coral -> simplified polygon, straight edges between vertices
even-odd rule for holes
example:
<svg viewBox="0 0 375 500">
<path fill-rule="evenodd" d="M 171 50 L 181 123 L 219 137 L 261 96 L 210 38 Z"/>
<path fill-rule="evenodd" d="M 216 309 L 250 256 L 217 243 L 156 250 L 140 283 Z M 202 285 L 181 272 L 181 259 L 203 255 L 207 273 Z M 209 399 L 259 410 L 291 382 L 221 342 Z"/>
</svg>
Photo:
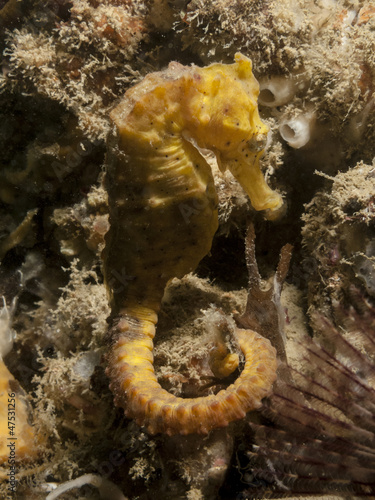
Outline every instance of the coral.
<svg viewBox="0 0 375 500">
<path fill-rule="evenodd" d="M 235 338 L 236 326 L 231 316 L 235 312 L 243 309 L 245 297 L 243 291 L 235 293 L 223 293 L 221 288 L 215 286 L 206 280 L 191 274 L 180 280 L 175 279 L 168 285 L 163 299 L 159 322 L 159 328 L 161 335 L 157 337 L 154 352 L 155 360 L 154 364 L 157 377 L 163 387 L 173 394 L 180 397 L 190 397 L 211 394 L 214 387 L 220 387 L 226 384 L 227 380 L 218 379 L 212 372 L 212 365 L 218 366 L 221 372 L 222 363 L 216 362 L 222 353 L 238 355 L 242 364 L 242 355 Z M 179 310 L 178 305 L 181 301 L 186 304 L 183 315 Z M 205 309 L 208 303 L 212 307 Z"/>
<path fill-rule="evenodd" d="M 213 428 L 227 425 L 232 420 L 243 417 L 248 410 L 258 407 L 262 398 L 269 393 L 275 376 L 274 349 L 254 331 L 237 329 L 236 336 L 245 358 L 244 369 L 236 382 L 212 398 L 183 400 L 168 393 L 160 387 L 153 372 L 152 353 L 157 313 L 166 284 L 172 277 L 180 277 L 194 269 L 210 248 L 213 236 L 217 228 L 217 199 L 208 165 L 185 137 L 190 135 L 198 146 L 213 149 L 224 166 L 228 163 L 230 169 L 247 193 L 256 210 L 265 210 L 271 219 L 281 210 L 282 198 L 267 186 L 257 165 L 265 128 L 259 118 L 256 106 L 258 86 L 251 72 L 251 61 L 238 53 L 233 66 L 217 64 L 201 69 L 171 64 L 165 74 L 152 74 L 130 91 L 111 115 L 118 132 L 109 142 L 107 183 L 111 226 L 104 255 L 106 279 L 111 293 L 111 304 L 114 323 L 111 333 L 112 346 L 108 358 L 108 373 L 117 404 L 124 407 L 127 415 L 134 418 L 151 432 L 184 433 L 207 432 Z M 230 354 L 224 356 L 222 373 L 234 370 L 238 364 Z M 113 281 L 116 276 L 126 277 L 121 284 Z M 125 274 L 125 264 L 130 274 Z"/>
<path fill-rule="evenodd" d="M 31 312 L 18 311 L 16 320 L 6 322 L 8 331 L 12 327 L 19 332 L 13 350 L 4 358 L 15 376 L 29 390 L 28 400 L 32 405 L 23 413 L 23 396 L 19 394 L 18 383 L 12 377 L 11 388 L 17 393 L 16 416 L 21 433 L 21 419 L 33 417 L 34 426 L 30 428 L 34 440 L 29 463 L 21 457 L 27 454 L 22 439 L 18 438 L 21 459 L 18 463 L 17 478 L 21 482 L 22 477 L 35 474 L 36 490 L 52 475 L 60 483 L 78 474 L 78 464 L 83 458 L 82 443 L 91 441 L 111 419 L 104 395 L 100 400 L 91 384 L 100 365 L 102 352 L 99 345 L 107 327 L 106 318 L 109 313 L 104 285 L 98 282 L 98 277 L 94 270 L 87 271 L 77 268 L 77 262 L 72 262 L 69 281 L 56 304 L 53 303 L 52 288 L 46 280 L 46 273 L 43 264 L 29 255 L 29 262 L 21 267 L 21 274 L 24 288 L 33 289 L 27 284 L 37 277 L 44 284 L 38 288 L 42 301 Z M 25 427 L 23 438 L 29 443 L 30 430 Z M 109 488 L 105 480 L 101 487 L 103 492 Z M 22 494 L 24 487 L 17 485 L 17 494 Z M 44 461 L 36 466 L 36 459 L 44 456 Z M 23 298 L 21 289 L 19 301 Z"/>
<path fill-rule="evenodd" d="M 61 295 L 57 302 L 57 309 L 50 312 L 47 323 L 43 328 L 44 342 L 52 342 L 65 356 L 72 350 L 77 351 L 80 344 L 81 348 L 91 345 L 101 339 L 106 329 L 106 319 L 109 314 L 105 291 L 94 269 L 79 269 L 77 260 L 72 260 L 69 283 L 61 289 Z"/>
<path fill-rule="evenodd" d="M 293 148 L 298 149 L 305 146 L 310 142 L 314 132 L 314 128 L 316 117 L 314 112 L 305 111 L 299 115 L 292 117 L 283 117 L 279 126 L 279 132 L 282 138 Z"/>
<path fill-rule="evenodd" d="M 260 105 L 271 107 L 276 107 L 285 105 L 292 101 L 298 89 L 298 80 L 292 76 L 287 78 L 284 77 L 286 76 L 274 75 L 263 78 L 259 81 L 260 87 L 260 92 L 258 101 Z"/>
</svg>

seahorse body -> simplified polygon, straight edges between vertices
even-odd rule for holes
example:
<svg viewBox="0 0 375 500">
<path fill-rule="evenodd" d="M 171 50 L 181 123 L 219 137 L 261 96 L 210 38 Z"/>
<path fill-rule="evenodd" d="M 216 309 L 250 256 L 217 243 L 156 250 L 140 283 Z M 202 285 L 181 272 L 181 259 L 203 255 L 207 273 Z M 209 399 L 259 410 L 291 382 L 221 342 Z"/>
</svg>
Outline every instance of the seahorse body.
<svg viewBox="0 0 375 500">
<path fill-rule="evenodd" d="M 112 111 L 113 131 L 108 141 L 106 182 L 109 200 L 111 225 L 104 253 L 105 278 L 111 295 L 113 325 L 107 371 L 116 404 L 124 408 L 126 415 L 135 419 L 152 433 L 163 432 L 170 434 L 205 433 L 244 416 L 246 412 L 259 406 L 263 397 L 269 394 L 276 375 L 275 351 L 269 342 L 253 331 L 237 329 L 238 342 L 245 355 L 245 367 L 235 383 L 217 394 L 202 398 L 186 399 L 173 396 L 159 385 L 153 369 L 153 340 L 158 312 L 166 284 L 172 277 L 181 277 L 194 270 L 199 262 L 209 251 L 218 225 L 217 200 L 211 169 L 197 148 L 206 148 L 214 151 L 221 166 L 228 166 L 249 196 L 255 210 L 265 210 L 271 218 L 282 206 L 281 196 L 268 187 L 258 166 L 268 128 L 260 121 L 257 106 L 258 84 L 252 73 L 251 60 L 237 53 L 233 65 L 215 64 L 202 68 L 171 63 L 167 70 L 151 74 L 127 92 L 118 106 Z"/>
</svg>

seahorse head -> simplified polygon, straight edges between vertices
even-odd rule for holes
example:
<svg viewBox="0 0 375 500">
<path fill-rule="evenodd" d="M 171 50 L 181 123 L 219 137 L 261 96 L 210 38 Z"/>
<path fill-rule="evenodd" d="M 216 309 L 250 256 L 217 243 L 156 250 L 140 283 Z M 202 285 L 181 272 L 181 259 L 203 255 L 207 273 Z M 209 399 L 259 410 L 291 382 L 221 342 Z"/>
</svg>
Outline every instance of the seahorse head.
<svg viewBox="0 0 375 500">
<path fill-rule="evenodd" d="M 204 68 L 194 68 L 198 70 L 192 74 L 190 78 L 195 78 L 194 91 L 189 102 L 190 122 L 195 136 L 202 147 L 213 148 L 223 154 L 237 149 L 240 143 L 250 140 L 255 135 L 266 135 L 268 131 L 267 127 L 260 119 L 257 106 L 257 99 L 259 92 L 259 85 L 252 73 L 252 63 L 248 58 L 238 53 L 235 57 L 235 63 L 231 65 L 217 63 Z"/>
<path fill-rule="evenodd" d="M 189 134 L 194 138 L 199 147 L 210 149 L 215 152 L 220 166 L 223 170 L 228 168 L 243 187 L 256 210 L 266 210 L 267 218 L 276 218 L 283 204 L 281 196 L 268 187 L 259 169 L 258 161 L 264 150 L 267 138 L 268 128 L 261 120 L 258 111 L 257 100 L 259 93 L 259 85 L 252 72 L 252 62 L 245 56 L 237 52 L 235 56 L 235 63 L 231 65 L 217 63 L 204 68 L 195 68 L 188 76 L 187 86 L 190 90 L 183 109 Z"/>
</svg>

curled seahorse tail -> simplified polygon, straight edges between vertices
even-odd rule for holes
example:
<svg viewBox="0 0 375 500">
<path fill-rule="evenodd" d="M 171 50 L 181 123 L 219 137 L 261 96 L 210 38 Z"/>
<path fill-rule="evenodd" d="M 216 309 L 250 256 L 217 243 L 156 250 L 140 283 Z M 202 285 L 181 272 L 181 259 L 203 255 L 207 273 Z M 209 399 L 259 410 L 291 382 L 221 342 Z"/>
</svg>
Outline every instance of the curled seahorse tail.
<svg viewBox="0 0 375 500">
<path fill-rule="evenodd" d="M 145 427 L 152 434 L 163 432 L 170 435 L 195 433 L 206 434 L 215 428 L 227 426 L 230 422 L 244 417 L 247 412 L 260 407 L 262 399 L 271 393 L 272 385 L 276 378 L 276 352 L 268 340 L 253 331 L 238 329 L 237 336 L 240 347 L 245 357 L 245 366 L 237 380 L 225 389 L 216 394 L 205 397 L 187 398 L 176 397 L 162 388 L 158 382 L 153 367 L 153 340 L 157 315 L 153 311 L 142 309 L 142 311 L 122 311 L 120 319 L 116 321 L 112 331 L 113 344 L 108 356 L 107 374 L 111 381 L 110 387 L 114 394 L 116 405 L 124 408 L 126 416 L 135 419 L 138 424 Z"/>
</svg>

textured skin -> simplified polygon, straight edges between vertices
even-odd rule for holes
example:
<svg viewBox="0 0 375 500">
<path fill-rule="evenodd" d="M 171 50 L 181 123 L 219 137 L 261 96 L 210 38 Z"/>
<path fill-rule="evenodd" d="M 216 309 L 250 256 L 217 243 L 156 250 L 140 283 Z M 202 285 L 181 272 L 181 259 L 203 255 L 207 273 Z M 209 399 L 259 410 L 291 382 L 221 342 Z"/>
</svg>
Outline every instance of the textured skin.
<svg viewBox="0 0 375 500">
<path fill-rule="evenodd" d="M 275 217 L 282 205 L 281 196 L 268 187 L 257 164 L 264 145 L 267 128 L 260 120 L 257 107 L 258 85 L 252 73 L 250 60 L 238 53 L 232 65 L 214 64 L 205 68 L 185 67 L 173 62 L 166 71 L 151 74 L 125 94 L 124 98 L 112 112 L 113 132 L 108 141 L 106 184 L 109 198 L 111 227 L 103 257 L 106 281 L 110 292 L 113 322 L 107 372 L 116 403 L 125 409 L 125 413 L 153 433 L 160 432 L 186 434 L 196 432 L 204 433 L 243 417 L 247 411 L 259 407 L 262 398 L 270 393 L 276 374 L 275 351 L 268 341 L 252 331 L 237 329 L 238 342 L 245 355 L 245 368 L 235 383 L 214 396 L 192 399 L 177 398 L 161 388 L 154 374 L 152 349 L 157 315 L 166 284 L 172 277 L 181 277 L 195 269 L 199 262 L 209 251 L 218 225 L 217 200 L 211 169 L 196 146 L 209 149 L 215 153 L 221 166 L 228 167 L 247 193 L 255 210 L 264 210 L 269 218 Z"/>
</svg>

